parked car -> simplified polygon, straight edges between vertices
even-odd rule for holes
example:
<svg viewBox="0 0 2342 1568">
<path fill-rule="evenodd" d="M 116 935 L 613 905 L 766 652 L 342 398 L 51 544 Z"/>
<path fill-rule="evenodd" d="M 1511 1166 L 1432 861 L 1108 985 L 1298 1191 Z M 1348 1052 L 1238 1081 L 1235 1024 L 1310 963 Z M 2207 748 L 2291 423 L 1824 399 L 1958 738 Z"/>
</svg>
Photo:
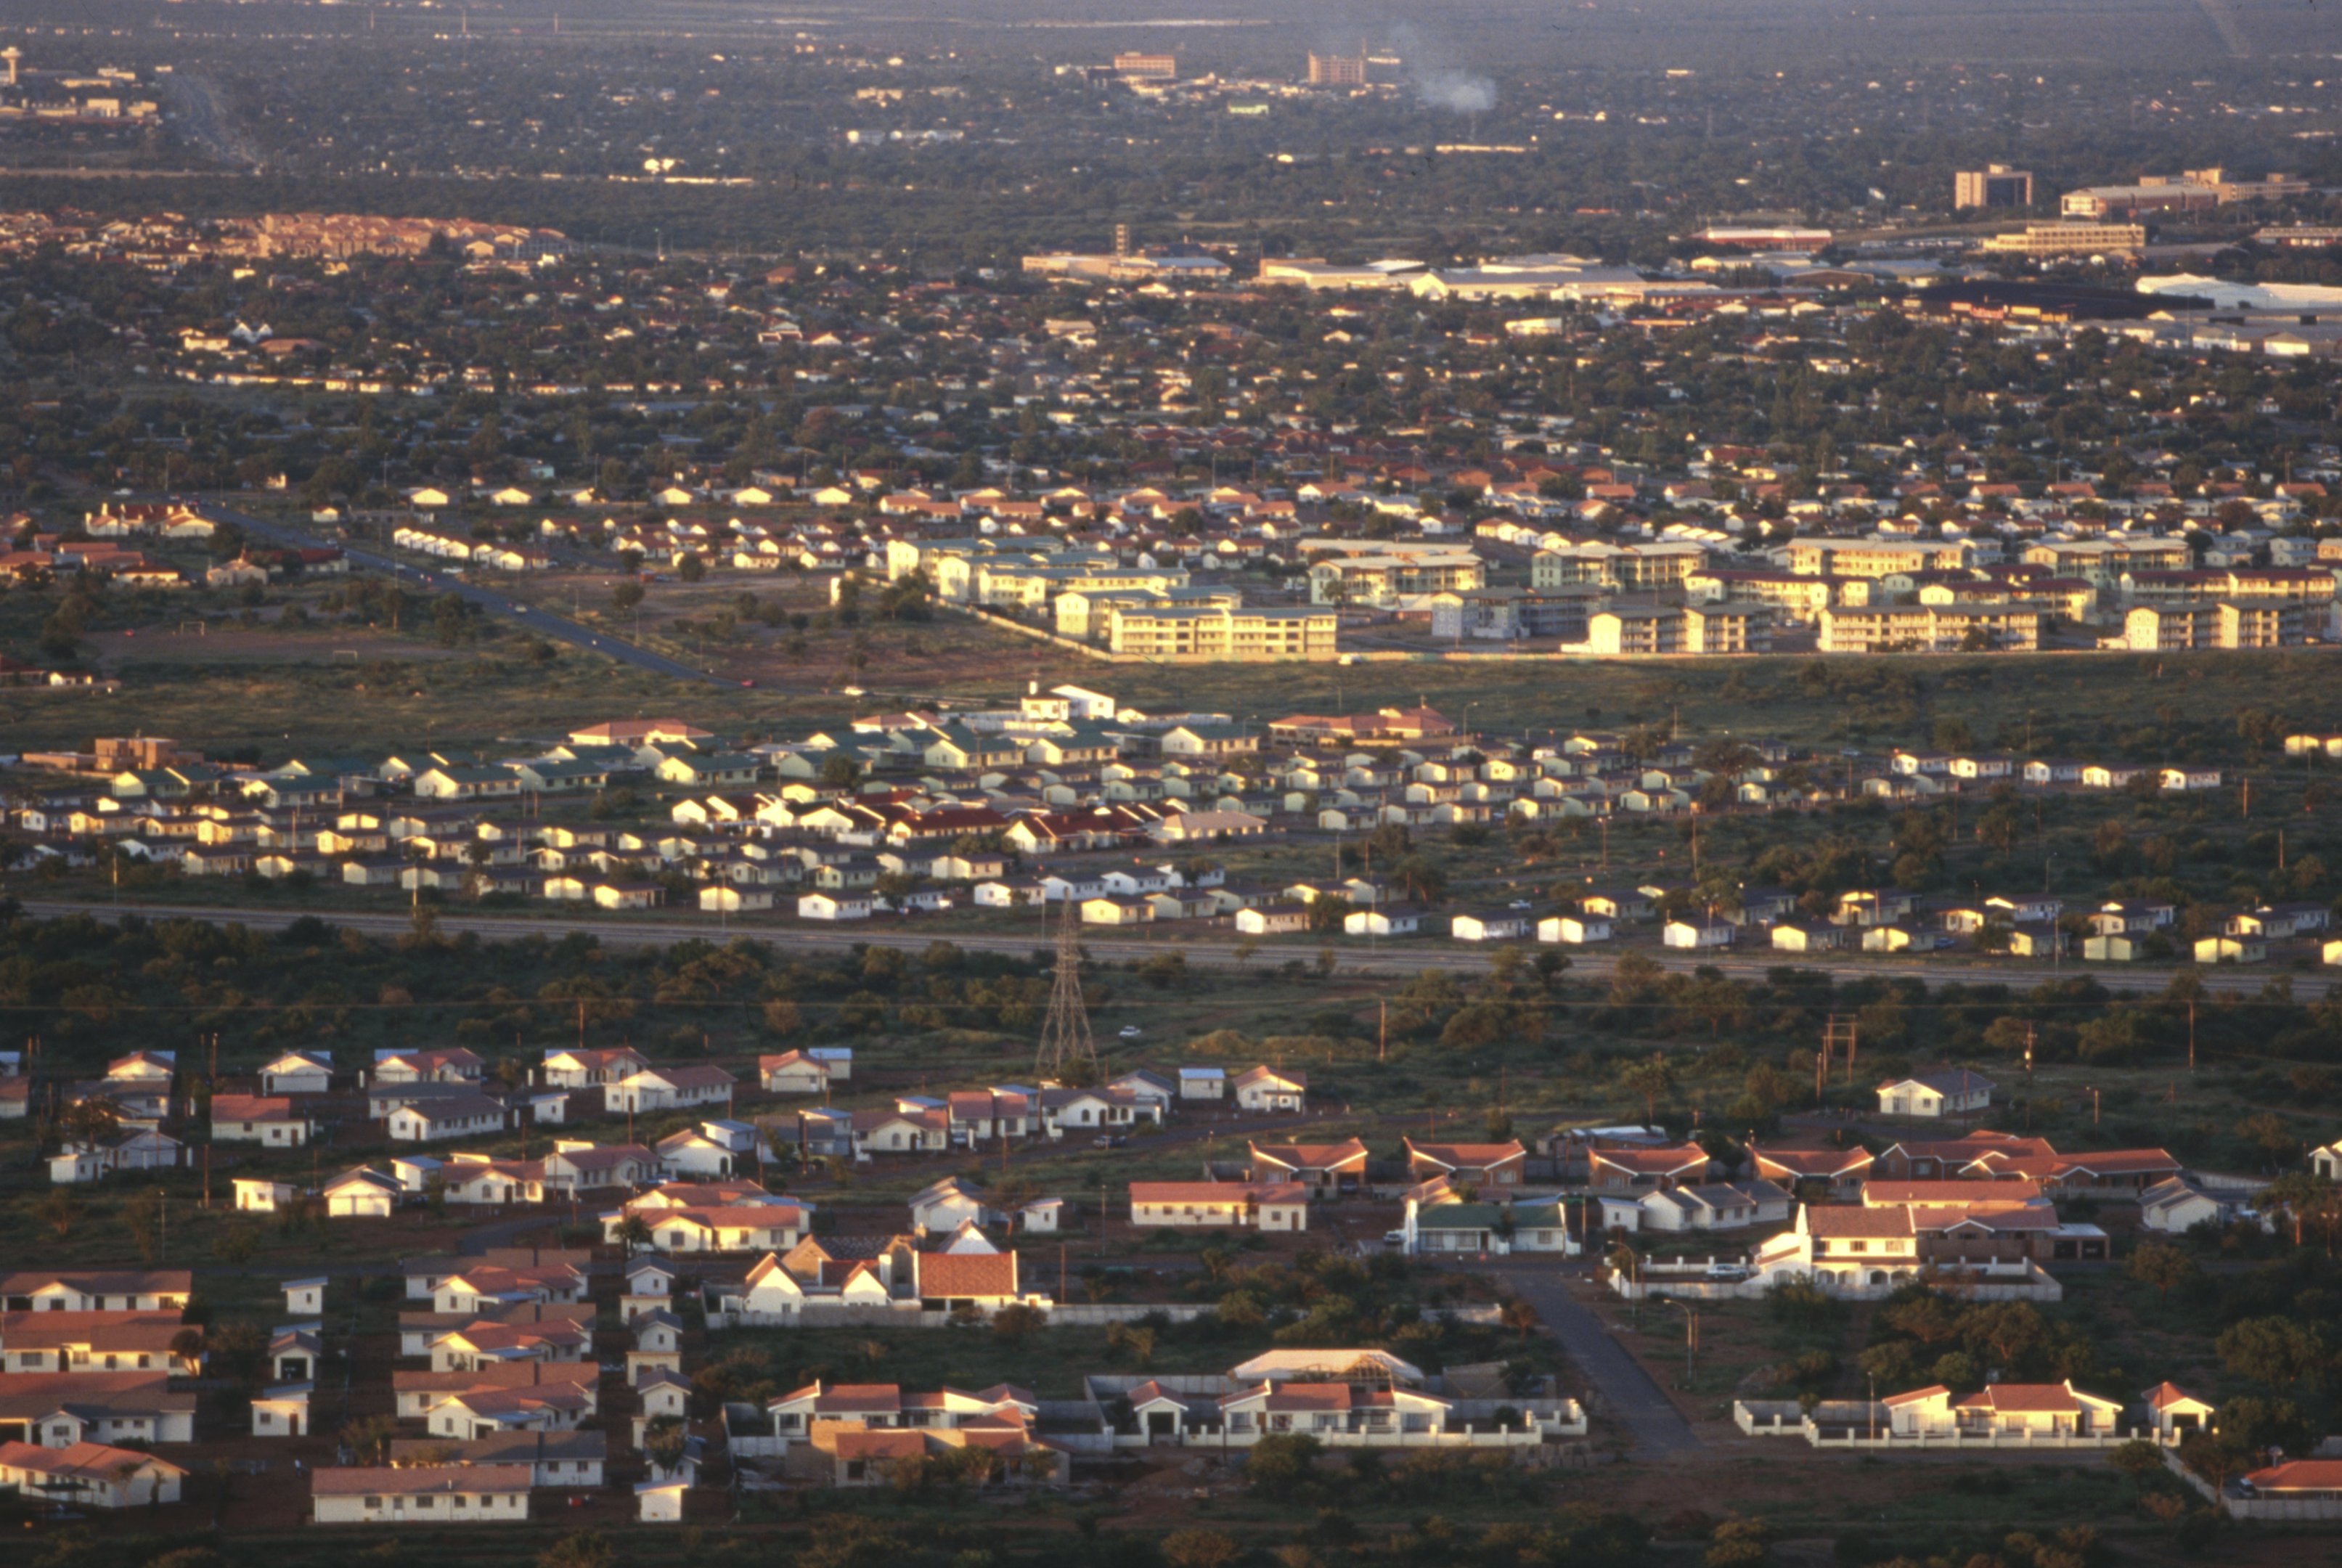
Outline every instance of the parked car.
<svg viewBox="0 0 2342 1568">
<path fill-rule="evenodd" d="M 1123 1026 L 1118 1033 L 1121 1039 L 1133 1039 L 1139 1038 L 1143 1032 L 1139 1026 L 1133 1024 Z"/>
<path fill-rule="evenodd" d="M 1709 1264 L 1704 1278 L 1712 1283 L 1736 1283 L 1746 1280 L 1753 1276 L 1753 1270 L 1746 1264 L 1723 1263 L 1716 1263 Z"/>
</svg>

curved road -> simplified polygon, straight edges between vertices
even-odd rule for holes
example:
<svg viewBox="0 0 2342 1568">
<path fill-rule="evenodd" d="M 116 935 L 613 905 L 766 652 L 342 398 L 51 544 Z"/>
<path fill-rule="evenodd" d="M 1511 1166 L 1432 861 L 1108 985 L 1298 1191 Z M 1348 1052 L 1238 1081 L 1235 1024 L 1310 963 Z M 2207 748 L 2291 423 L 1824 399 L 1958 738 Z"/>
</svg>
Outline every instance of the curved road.
<svg viewBox="0 0 2342 1568">
<path fill-rule="evenodd" d="M 433 913 L 442 934 L 471 933 L 487 941 L 585 934 L 612 947 L 664 946 L 687 939 L 745 937 L 779 948 L 836 952 L 865 945 L 918 951 L 939 940 L 966 950 L 1026 955 L 1052 945 L 1053 934 L 1037 927 L 1029 936 L 959 931 L 926 917 L 832 925 L 660 916 L 590 918 L 556 913 L 469 914 L 440 904 Z M 1661 966 L 1679 973 L 1705 967 L 1752 981 L 1785 965 L 1848 978 L 1909 978 L 1929 983 L 2003 984 L 2019 989 L 2058 977 L 2089 977 L 2112 993 L 2160 993 L 2174 971 L 1947 961 L 1858 961 L 1769 953 L 1732 958 L 1704 954 Z M 25 912 L 45 917 L 84 913 L 105 920 L 131 914 L 148 919 L 190 918 L 274 931 L 308 915 L 370 935 L 401 935 L 412 927 L 407 914 L 342 909 L 323 902 L 304 905 L 244 906 L 18 896 Z M 1266 943 L 1240 957 L 1236 939 L 1204 936 L 1144 940 L 1084 937 L 1083 952 L 1094 960 L 1144 960 L 1173 954 L 1201 966 L 1269 965 L 1313 957 L 1317 949 L 1307 942 Z M 1396 940 L 1369 947 L 1335 946 L 1338 973 L 1408 977 L 1426 970 L 1476 974 L 1488 968 L 1492 954 Z M 2207 992 L 2255 995 L 2276 973 L 2217 967 L 2198 972 Z M 1580 951 L 1569 953 L 1573 979 L 1608 978 L 1615 960 Z"/>
<path fill-rule="evenodd" d="M 406 564 L 390 555 L 343 542 L 331 544 L 355 564 L 433 591 L 452 593 L 488 613 L 515 623 L 549 639 L 561 641 L 647 672 L 691 683 L 732 686 L 735 683 L 561 616 L 513 599 L 494 588 L 472 583 L 452 573 Z M 287 548 L 325 548 L 328 543 L 289 524 L 267 521 L 214 504 L 198 509 L 218 522 L 232 523 L 249 534 Z"/>
</svg>

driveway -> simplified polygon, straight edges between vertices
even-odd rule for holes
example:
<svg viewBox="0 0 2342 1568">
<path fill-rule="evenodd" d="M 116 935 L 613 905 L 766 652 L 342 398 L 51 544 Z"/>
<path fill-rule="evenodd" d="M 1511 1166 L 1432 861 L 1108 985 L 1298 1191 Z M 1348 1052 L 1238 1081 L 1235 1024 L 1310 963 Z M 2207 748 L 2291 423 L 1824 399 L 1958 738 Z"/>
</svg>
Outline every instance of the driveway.
<svg viewBox="0 0 2342 1568">
<path fill-rule="evenodd" d="M 1703 1443 L 1685 1417 L 1639 1363 L 1617 1343 L 1596 1314 L 1576 1302 L 1552 1264 L 1530 1260 L 1494 1259 L 1475 1267 L 1495 1274 L 1537 1311 L 1540 1320 L 1599 1395 L 1606 1411 L 1626 1427 L 1644 1458 L 1663 1459 L 1699 1449 Z"/>
</svg>

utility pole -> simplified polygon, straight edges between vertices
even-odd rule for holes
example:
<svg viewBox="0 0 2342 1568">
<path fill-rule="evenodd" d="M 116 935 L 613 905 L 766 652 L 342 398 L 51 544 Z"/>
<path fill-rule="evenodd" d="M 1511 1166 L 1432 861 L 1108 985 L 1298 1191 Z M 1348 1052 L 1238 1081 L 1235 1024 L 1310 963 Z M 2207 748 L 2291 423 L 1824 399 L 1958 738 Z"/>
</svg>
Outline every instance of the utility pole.
<svg viewBox="0 0 2342 1568">
<path fill-rule="evenodd" d="M 1096 1049 L 1090 1029 L 1078 978 L 1081 960 L 1074 903 L 1069 898 L 1061 924 L 1052 994 L 1036 1054 L 1036 1072 L 1038 1078 L 1062 1080 L 1068 1069 L 1080 1063 L 1096 1074 L 1100 1069 Z"/>
<path fill-rule="evenodd" d="M 2187 1004 L 2188 1043 L 2188 1064 L 2191 1075 L 2196 1070 L 2196 1003 L 2191 999 Z"/>
<path fill-rule="evenodd" d="M 1387 1062 L 1387 997 L 1378 999 L 1378 1044 L 1377 1059 L 1378 1063 Z"/>
</svg>

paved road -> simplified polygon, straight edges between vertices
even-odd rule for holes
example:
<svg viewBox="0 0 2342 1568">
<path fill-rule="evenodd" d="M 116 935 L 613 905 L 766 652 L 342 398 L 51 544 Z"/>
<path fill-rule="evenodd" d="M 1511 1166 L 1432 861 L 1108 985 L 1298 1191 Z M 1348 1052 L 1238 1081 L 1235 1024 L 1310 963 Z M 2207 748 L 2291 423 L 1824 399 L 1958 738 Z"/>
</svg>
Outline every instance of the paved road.
<svg viewBox="0 0 2342 1568">
<path fill-rule="evenodd" d="M 939 940 L 966 950 L 1025 955 L 1051 945 L 1053 934 L 1038 926 L 1021 935 L 962 931 L 932 917 L 849 923 L 834 926 L 670 915 L 592 918 L 548 911 L 493 914 L 466 913 L 443 905 L 435 911 L 438 930 L 448 934 L 470 932 L 487 941 L 586 934 L 611 947 L 665 946 L 682 940 L 746 937 L 785 950 L 836 953 L 865 945 L 918 951 Z M 336 908 L 324 899 L 306 904 L 235 906 L 27 896 L 21 883 L 16 893 L 22 906 L 35 915 L 135 914 L 149 919 L 194 918 L 273 931 L 309 915 L 356 931 L 395 936 L 411 928 L 406 914 Z M 1932 984 L 2001 983 L 2021 991 L 2057 976 L 2090 976 L 2112 993 L 2157 993 L 2167 986 L 2172 971 L 2150 968 L 2118 970 L 1947 961 L 1869 962 L 1812 955 L 1794 964 L 1797 969 L 1854 978 L 1912 977 Z M 1227 967 L 1313 959 L 1318 948 L 1306 944 L 1265 944 L 1241 957 L 1234 936 L 1170 934 L 1153 940 L 1084 936 L 1083 951 L 1095 960 L 1144 960 L 1175 954 L 1195 967 Z M 1444 945 L 1396 942 L 1366 947 L 1335 946 L 1340 974 L 1411 976 L 1426 970 L 1474 974 L 1486 971 L 1493 953 Z M 1730 976 L 1756 982 L 1793 954 L 1721 958 L 1710 954 L 1657 962 L 1676 972 L 1711 966 Z M 2202 971 L 2204 986 L 2215 994 L 2256 994 L 2272 973 L 2231 967 Z M 1614 959 L 1579 950 L 1570 953 L 1572 979 L 1600 982 L 1609 977 Z"/>
<path fill-rule="evenodd" d="M 592 651 L 642 670 L 689 683 L 728 685 L 734 683 L 619 638 L 511 598 L 492 587 L 476 584 L 444 570 L 410 564 L 385 554 L 340 541 L 333 542 L 354 563 L 436 593 L 452 593 L 488 613 L 518 624 L 543 636 Z M 200 507 L 205 515 L 237 525 L 249 534 L 288 548 L 315 548 L 330 543 L 293 526 L 263 519 L 214 504 Z"/>
<path fill-rule="evenodd" d="M 1491 1260 L 1480 1268 L 1496 1274 L 1536 1310 L 1543 1323 L 1599 1394 L 1608 1414 L 1622 1423 L 1644 1458 L 1662 1459 L 1699 1448 L 1703 1440 L 1642 1365 L 1617 1343 L 1596 1314 L 1576 1302 L 1552 1264 L 1530 1260 Z"/>
</svg>

